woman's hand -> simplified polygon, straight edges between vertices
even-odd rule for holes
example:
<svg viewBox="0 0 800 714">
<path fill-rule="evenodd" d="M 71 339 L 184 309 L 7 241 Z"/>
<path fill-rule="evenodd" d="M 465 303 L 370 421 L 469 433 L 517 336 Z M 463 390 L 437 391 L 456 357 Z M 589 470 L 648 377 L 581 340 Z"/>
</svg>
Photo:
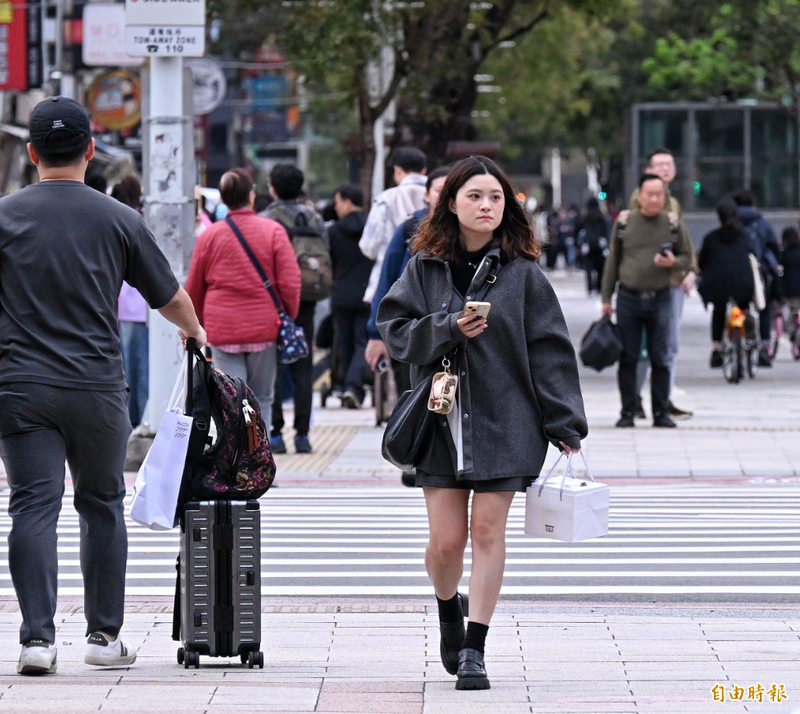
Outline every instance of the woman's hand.
<svg viewBox="0 0 800 714">
<path fill-rule="evenodd" d="M 562 455 L 567 456 L 571 453 L 575 454 L 579 453 L 580 449 L 579 448 L 575 448 L 568 446 L 564 441 L 559 441 L 560 446 Z"/>
<path fill-rule="evenodd" d="M 457 324 L 466 337 L 471 338 L 481 334 L 488 326 L 486 319 L 475 314 L 464 317 L 460 317 L 457 321 Z"/>
</svg>

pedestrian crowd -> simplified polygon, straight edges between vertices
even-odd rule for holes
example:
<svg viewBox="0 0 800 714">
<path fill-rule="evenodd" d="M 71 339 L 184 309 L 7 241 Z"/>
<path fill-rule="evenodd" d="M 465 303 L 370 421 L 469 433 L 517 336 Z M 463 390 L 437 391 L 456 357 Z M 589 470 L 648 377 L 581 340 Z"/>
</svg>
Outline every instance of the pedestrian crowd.
<svg viewBox="0 0 800 714">
<path fill-rule="evenodd" d="M 0 446 L 10 489 L 9 567 L 21 610 L 19 674 L 46 674 L 56 672 L 57 522 L 64 491 L 65 463 L 69 464 L 81 526 L 80 545 L 87 622 L 85 663 L 102 666 L 128 666 L 137 653 L 121 639 L 127 550 L 123 472 L 128 436 L 143 420 L 148 391 L 148 311 L 157 309 L 187 339 L 208 350 L 217 368 L 248 383 L 266 418 L 272 452 L 286 454 L 284 404 L 293 401 L 293 452 L 314 453 L 310 438 L 315 370 L 314 351 L 287 365 L 279 364 L 277 346 L 282 313 L 288 314 L 313 346 L 329 311 L 331 388 L 345 409 L 362 409 L 369 389 L 386 396 L 382 381 L 391 379 L 406 399 L 434 405 L 427 435 L 402 483 L 423 490 L 431 532 L 424 559 L 439 610 L 441 662 L 460 690 L 490 688 L 483 650 L 504 577 L 506 520 L 514 496 L 536 481 L 550 446 L 571 457 L 588 433 L 576 358 L 559 302 L 540 264 L 585 270 L 587 292 L 599 294 L 605 316 L 615 314 L 622 348 L 617 376 L 622 408 L 617 427 L 631 427 L 644 415 L 641 393 L 649 369 L 653 426 L 670 428 L 692 415 L 672 402 L 682 307 L 699 277 L 699 295 L 713 308 L 711 366 L 716 368 L 729 302 L 748 313 L 759 287 L 765 295 L 758 319 L 750 315 L 746 329 L 764 343 L 761 359 L 768 366 L 774 317 L 788 304 L 793 340 L 800 306 L 800 235 L 791 227 L 778 239 L 746 189 L 719 203 L 719 227 L 706 236 L 697 256 L 670 184 L 677 174 L 673 155 L 665 147 L 652 152 L 628 207 L 612 222 L 597 198 L 588 199 L 584 212 L 557 207 L 546 216 L 547 241 L 541 246 L 530 218 L 500 166 L 484 156 L 470 156 L 450 166 L 430 167 L 424 152 L 412 147 L 397 148 L 388 158 L 395 185 L 366 201 L 361 187 L 344 182 L 320 211 L 306 197 L 304 172 L 292 164 L 276 163 L 260 192 L 250 171 L 232 167 L 219 180 L 220 205 L 212 209 L 200 191 L 195 245 L 185 285 L 181 287 L 142 217 L 141 184 L 132 176 L 115 183 L 108 194 L 101 176 L 85 176 L 94 148 L 88 115 L 77 102 L 60 97 L 43 100 L 31 114 L 29 154 L 41 181 L 0 200 Z M 458 592 L 468 543 L 473 551 L 469 594 Z"/>
</svg>

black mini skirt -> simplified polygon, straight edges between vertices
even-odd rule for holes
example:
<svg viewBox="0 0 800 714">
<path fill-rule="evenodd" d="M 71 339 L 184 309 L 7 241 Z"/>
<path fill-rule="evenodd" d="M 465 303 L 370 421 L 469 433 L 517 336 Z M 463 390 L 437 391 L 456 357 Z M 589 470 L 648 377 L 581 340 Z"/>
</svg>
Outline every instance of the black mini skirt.
<svg viewBox="0 0 800 714">
<path fill-rule="evenodd" d="M 414 483 L 418 487 L 429 487 L 471 490 L 477 493 L 506 492 L 525 492 L 537 477 L 512 477 L 484 480 L 457 480 L 454 475 L 432 475 L 417 470 Z"/>
</svg>

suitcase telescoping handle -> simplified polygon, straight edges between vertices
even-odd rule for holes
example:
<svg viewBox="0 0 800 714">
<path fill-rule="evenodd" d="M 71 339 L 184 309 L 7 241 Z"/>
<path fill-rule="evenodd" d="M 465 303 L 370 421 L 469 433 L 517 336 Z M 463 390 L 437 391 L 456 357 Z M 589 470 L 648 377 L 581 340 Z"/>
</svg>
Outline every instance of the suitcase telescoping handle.
<svg viewBox="0 0 800 714">
<path fill-rule="evenodd" d="M 196 346 L 196 339 L 192 337 L 186 338 L 187 362 L 186 397 L 185 413 L 188 415 L 193 415 L 193 381 L 192 383 L 194 361 Z"/>
</svg>

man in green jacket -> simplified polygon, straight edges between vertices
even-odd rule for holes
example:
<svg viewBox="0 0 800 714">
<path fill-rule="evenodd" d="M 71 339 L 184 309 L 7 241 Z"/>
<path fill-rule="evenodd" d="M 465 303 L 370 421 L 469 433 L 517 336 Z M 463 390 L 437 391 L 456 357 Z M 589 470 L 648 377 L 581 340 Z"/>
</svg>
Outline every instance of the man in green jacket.
<svg viewBox="0 0 800 714">
<path fill-rule="evenodd" d="M 603 314 L 610 315 L 613 311 L 611 299 L 619 284 L 617 304 L 617 319 L 623 344 L 623 354 L 620 360 L 618 380 L 622 403 L 621 417 L 617 423 L 617 427 L 633 427 L 636 402 L 636 372 L 643 329 L 652 366 L 651 391 L 654 427 L 676 427 L 669 415 L 670 369 L 668 351 L 668 339 L 672 309 L 670 292 L 671 276 L 675 270 L 688 270 L 691 263 L 690 239 L 682 223 L 675 224 L 664 210 L 667 194 L 665 181 L 656 175 L 646 174 L 639 180 L 638 209 L 632 210 L 624 226 L 618 221 L 612 231 L 610 250 L 603 277 L 602 290 Z"/>
</svg>

